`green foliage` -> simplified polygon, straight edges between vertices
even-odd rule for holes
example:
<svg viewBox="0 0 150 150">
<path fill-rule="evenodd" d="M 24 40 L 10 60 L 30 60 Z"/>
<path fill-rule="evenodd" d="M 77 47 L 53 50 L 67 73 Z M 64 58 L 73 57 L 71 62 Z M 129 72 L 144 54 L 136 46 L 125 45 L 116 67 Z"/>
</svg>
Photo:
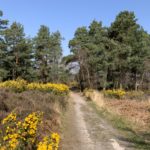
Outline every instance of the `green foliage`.
<svg viewBox="0 0 150 150">
<path fill-rule="evenodd" d="M 62 39 L 61 35 L 58 31 L 53 33 L 49 32 L 49 27 L 42 25 L 39 30 L 36 36 L 32 39 L 27 38 L 22 24 L 14 22 L 8 29 L 7 26 L 8 21 L 1 19 L 3 14 L 0 10 L 0 81 L 11 79 L 16 79 L 19 77 L 29 81 L 52 82 L 61 82 L 68 83 L 70 78 L 70 70 L 75 70 L 73 75 L 77 80 L 82 91 L 84 88 L 107 89 L 117 89 L 121 88 L 129 90 L 134 89 L 149 89 L 149 77 L 150 69 L 149 65 L 150 59 L 150 35 L 138 24 L 134 13 L 127 11 L 120 12 L 116 17 L 115 21 L 107 28 L 102 26 L 102 22 L 92 21 L 88 28 L 86 27 L 79 27 L 75 32 L 73 39 L 68 43 L 72 54 L 62 59 L 62 50 L 61 43 Z M 64 66 L 71 63 L 70 67 Z M 78 67 L 74 67 L 73 63 Z"/>
<path fill-rule="evenodd" d="M 6 20 L 1 19 L 2 15 L 3 17 L 3 13 L 4 12 L 0 11 L 0 81 L 1 81 L 7 76 L 7 72 L 8 73 L 6 68 L 5 67 L 5 62 L 6 48 L 6 44 L 4 40 L 4 32 L 7 27 L 8 21 Z"/>
<path fill-rule="evenodd" d="M 19 77 L 26 80 L 31 81 L 50 82 L 62 82 L 60 81 L 67 82 L 68 80 L 68 73 L 64 66 L 61 62 L 62 53 L 61 42 L 62 38 L 60 33 L 59 32 L 59 31 L 52 33 L 50 33 L 49 28 L 43 25 L 40 28 L 38 32 L 37 36 L 32 39 L 27 38 L 24 32 L 24 28 L 21 24 L 16 22 L 12 23 L 8 29 L 7 26 L 7 20 L 2 20 L 1 18 L 3 14 L 0 10 L 0 81 L 10 80 L 11 79 L 15 80 Z"/>
<path fill-rule="evenodd" d="M 115 88 L 115 89 L 120 88 L 128 89 L 149 88 L 148 82 L 150 82 L 148 79 L 149 69 L 148 63 L 150 62 L 150 47 L 149 49 L 150 43 L 150 35 L 146 32 L 144 30 L 138 23 L 137 25 L 137 20 L 134 13 L 128 11 L 124 11 L 119 13 L 114 21 L 109 28 L 103 27 L 101 22 L 93 21 L 88 28 L 85 27 L 77 28 L 74 37 L 71 41 L 70 39 L 69 45 L 73 54 L 68 61 L 70 62 L 72 57 L 77 59 L 72 59 L 72 61 L 78 61 L 80 69 L 78 76 L 80 87 L 85 88 L 94 88 L 98 89 Z"/>
<path fill-rule="evenodd" d="M 69 45 L 71 49 L 75 56 L 78 60 L 80 69 L 80 74 L 82 75 L 79 75 L 80 80 L 82 81 L 84 85 L 82 86 L 90 88 L 98 86 L 105 87 L 106 83 L 107 70 L 108 64 L 107 59 L 108 61 L 108 55 L 107 46 L 105 46 L 109 44 L 109 40 L 107 36 L 107 32 L 106 28 L 102 27 L 102 23 L 100 21 L 100 23 L 94 20 L 91 24 L 88 29 L 84 27 L 80 28 L 77 29 L 75 33 L 75 37 L 70 41 Z M 99 86 L 98 84 L 101 82 L 101 83 Z"/>
<path fill-rule="evenodd" d="M 14 22 L 10 27 L 11 28 L 6 29 L 4 35 L 5 40 L 7 47 L 7 49 L 5 59 L 6 68 L 8 72 L 7 78 L 11 79 L 15 79 L 19 77 L 21 77 L 25 79 L 28 79 L 30 75 L 31 69 L 32 71 L 31 65 L 32 61 L 31 63 L 32 56 L 31 49 L 32 46 L 30 40 L 26 39 L 25 37 L 24 30 L 23 26 L 19 23 Z"/>
<path fill-rule="evenodd" d="M 143 74 L 144 70 L 144 61 L 146 60 L 148 51 L 149 51 L 149 47 L 150 41 L 148 40 L 149 35 L 144 31 L 140 25 L 136 23 L 137 21 L 133 12 L 123 11 L 125 12 L 120 12 L 115 21 L 114 21 L 109 29 L 109 37 L 113 39 L 117 44 L 118 45 L 116 49 L 112 51 L 114 51 L 114 58 L 113 62 L 115 66 L 114 70 L 117 74 L 120 86 L 124 86 L 124 88 L 128 88 L 137 89 L 137 85 L 141 84 L 140 82 L 142 74 Z M 139 79 L 136 77 L 139 76 Z"/>
<path fill-rule="evenodd" d="M 44 26 L 41 26 L 38 33 L 36 38 L 34 39 L 35 51 L 35 64 L 37 72 L 37 76 L 38 80 L 42 81 L 43 82 L 54 81 L 58 81 L 59 79 L 60 64 L 60 60 L 62 55 L 61 40 L 62 39 L 60 34 L 61 33 L 57 32 L 50 34 L 49 28 L 43 25 Z"/>
</svg>

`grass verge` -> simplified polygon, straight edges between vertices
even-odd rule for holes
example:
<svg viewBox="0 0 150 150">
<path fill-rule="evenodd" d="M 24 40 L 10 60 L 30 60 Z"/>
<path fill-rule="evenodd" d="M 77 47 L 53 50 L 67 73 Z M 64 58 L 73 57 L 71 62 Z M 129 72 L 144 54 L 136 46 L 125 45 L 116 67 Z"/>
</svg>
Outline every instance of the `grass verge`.
<svg viewBox="0 0 150 150">
<path fill-rule="evenodd" d="M 144 150 L 149 150 L 150 148 L 150 131 L 148 131 L 144 133 L 139 133 L 133 129 L 134 124 L 133 124 L 120 116 L 115 114 L 113 114 L 109 112 L 104 108 L 101 108 L 97 106 L 94 102 L 90 101 L 89 100 L 89 104 L 93 107 L 97 114 L 103 118 L 104 118 L 113 125 L 113 127 L 117 128 L 120 133 L 124 135 L 125 139 L 123 140 L 127 140 L 125 141 L 133 143 L 135 148 L 137 149 Z"/>
</svg>

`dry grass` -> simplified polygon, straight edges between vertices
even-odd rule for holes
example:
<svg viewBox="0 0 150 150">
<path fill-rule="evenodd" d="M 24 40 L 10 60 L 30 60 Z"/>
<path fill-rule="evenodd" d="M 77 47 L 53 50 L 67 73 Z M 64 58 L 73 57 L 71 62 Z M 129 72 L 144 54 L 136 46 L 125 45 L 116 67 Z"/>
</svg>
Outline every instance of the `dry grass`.
<svg viewBox="0 0 150 150">
<path fill-rule="evenodd" d="M 0 121 L 10 113 L 10 112 L 15 111 L 19 117 L 21 119 L 22 119 L 28 115 L 29 113 L 39 111 L 44 112 L 43 125 L 43 127 L 41 127 L 41 134 L 43 134 L 48 133 L 52 131 L 55 132 L 55 131 L 59 132 L 59 127 L 61 123 L 60 116 L 60 115 L 65 108 L 66 110 L 67 104 L 67 96 L 63 95 L 59 96 L 60 95 L 55 95 L 51 93 L 42 92 L 38 91 L 27 91 L 20 93 L 15 93 L 10 90 L 6 90 L 2 89 L 0 91 Z"/>
<path fill-rule="evenodd" d="M 134 144 L 137 150 L 138 149 L 146 149 L 144 150 L 150 149 L 150 101 L 148 97 L 147 96 L 145 100 L 145 97 L 141 96 L 141 97 L 137 99 L 132 99 L 140 95 L 134 92 L 133 94 L 132 92 L 129 94 L 131 99 L 124 99 L 120 100 L 111 98 L 105 98 L 102 93 L 99 92 L 99 97 L 97 96 L 97 92 L 93 91 L 95 90 L 90 90 L 90 92 L 88 91 L 85 92 L 84 95 L 93 101 L 92 105 L 100 116 L 105 118 L 106 119 L 126 137 L 126 140 Z M 101 101 L 102 103 L 104 105 L 101 105 Z"/>
<path fill-rule="evenodd" d="M 146 101 L 129 100 L 118 100 L 114 99 L 116 100 L 109 100 L 105 101 L 105 104 L 108 111 L 115 114 L 119 115 L 124 118 L 125 118 L 130 121 L 134 123 L 135 124 L 134 128 L 137 130 L 141 131 L 145 131 L 149 130 L 150 132 L 150 104 L 149 102 L 145 100 Z"/>
<path fill-rule="evenodd" d="M 99 92 L 95 90 L 86 90 L 85 92 L 84 90 L 84 95 L 90 100 L 94 101 L 99 107 L 104 107 L 105 103 L 104 101 L 104 97 L 103 94 L 102 94 Z"/>
<path fill-rule="evenodd" d="M 145 131 L 149 130 L 150 132 L 150 101 L 148 100 L 148 96 L 146 96 L 142 93 L 144 92 L 138 92 L 140 93 L 133 91 L 127 93 L 129 94 L 125 97 L 130 97 L 130 99 L 124 99 L 120 100 L 112 98 L 105 98 L 102 93 L 99 92 L 94 90 L 86 90 L 84 93 L 85 96 L 89 99 L 93 101 L 100 107 L 105 109 L 109 112 L 115 115 L 115 114 L 120 116 L 120 117 L 124 118 L 129 121 L 133 123 L 136 130 L 141 130 Z"/>
</svg>

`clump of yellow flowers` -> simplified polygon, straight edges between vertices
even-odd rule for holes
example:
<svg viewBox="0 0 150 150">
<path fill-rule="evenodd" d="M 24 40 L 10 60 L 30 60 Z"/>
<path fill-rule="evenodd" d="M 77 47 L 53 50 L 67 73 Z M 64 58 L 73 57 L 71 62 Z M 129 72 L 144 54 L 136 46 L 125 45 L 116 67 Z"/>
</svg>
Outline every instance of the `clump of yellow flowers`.
<svg viewBox="0 0 150 150">
<path fill-rule="evenodd" d="M 113 98 L 117 98 L 120 99 L 124 97 L 126 93 L 123 89 L 117 89 L 115 90 L 108 90 L 104 91 L 104 95 L 107 97 Z"/>
<path fill-rule="evenodd" d="M 37 150 L 57 150 L 58 148 L 60 138 L 59 134 L 55 133 L 53 133 L 49 136 L 44 137 L 42 141 L 38 144 L 38 146 Z"/>
<path fill-rule="evenodd" d="M 45 84 L 41 83 L 28 83 L 26 88 L 29 90 L 37 90 L 50 92 L 59 93 L 68 93 L 69 89 L 69 87 L 68 86 L 64 84 L 60 84 L 48 83 Z"/>
<path fill-rule="evenodd" d="M 25 119 L 21 121 L 17 120 L 17 118 L 16 114 L 12 112 L 7 117 L 2 120 L 3 129 L 1 133 L 0 150 L 9 150 L 7 149 L 14 150 L 27 149 L 30 144 L 30 147 L 35 147 L 32 149 L 43 150 L 58 150 L 58 148 L 60 137 L 57 133 L 53 133 L 49 136 L 46 136 L 42 141 L 38 142 L 37 138 L 38 126 L 42 123 L 42 119 L 43 113 L 39 112 L 34 112 L 28 115 Z"/>
<path fill-rule="evenodd" d="M 15 80 L 9 80 L 4 82 L 0 82 L 0 88 L 9 88 L 15 90 L 17 92 L 21 92 L 25 90 L 27 85 L 27 81 L 26 81 L 22 79 L 19 79 Z"/>
<path fill-rule="evenodd" d="M 16 80 L 9 80 L 4 82 L 0 82 L 0 88 L 8 88 L 12 89 L 17 92 L 21 92 L 27 90 L 37 90 L 51 92 L 57 93 L 59 94 L 68 93 L 69 89 L 69 87 L 67 85 L 63 84 L 46 83 L 45 84 L 43 83 L 29 83 L 26 81 L 22 79 L 18 79 Z"/>
<path fill-rule="evenodd" d="M 10 113 L 7 117 L 3 119 L 2 124 L 4 124 L 8 122 L 15 121 L 16 121 L 16 114 L 14 113 Z"/>
</svg>

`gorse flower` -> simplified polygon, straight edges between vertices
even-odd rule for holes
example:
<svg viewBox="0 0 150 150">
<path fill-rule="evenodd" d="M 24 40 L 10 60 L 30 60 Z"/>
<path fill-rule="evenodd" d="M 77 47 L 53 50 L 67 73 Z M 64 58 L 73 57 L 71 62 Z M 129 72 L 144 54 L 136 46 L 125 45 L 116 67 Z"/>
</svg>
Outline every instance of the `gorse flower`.
<svg viewBox="0 0 150 150">
<path fill-rule="evenodd" d="M 8 140 L 9 146 L 11 149 L 15 149 L 17 146 L 19 142 L 18 143 L 18 139 L 19 135 L 15 133 L 8 136 L 9 142 Z"/>
<path fill-rule="evenodd" d="M 27 81 L 20 79 L 16 79 L 18 80 L 11 80 L 3 82 L 0 83 L 0 88 L 9 88 L 15 90 L 13 91 L 21 92 L 27 90 L 34 90 L 45 91 L 52 92 L 60 94 L 64 93 L 68 93 L 69 89 L 69 87 L 67 85 L 63 84 L 45 83 L 47 84 L 39 83 L 27 83 Z"/>
<path fill-rule="evenodd" d="M 16 119 L 16 114 L 14 113 L 10 113 L 7 117 L 3 119 L 2 124 L 4 124 L 8 122 L 15 121 Z"/>
<path fill-rule="evenodd" d="M 59 148 L 58 147 L 58 143 L 59 144 L 60 137 L 57 133 L 53 133 L 51 136 L 52 144 L 55 149 Z"/>
<path fill-rule="evenodd" d="M 10 113 L 7 117 L 3 119 L 2 123 L 4 127 L 4 130 L 2 134 L 2 140 L 0 143 L 0 150 L 4 150 L 11 149 L 9 150 L 26 149 L 27 144 L 28 145 L 34 145 L 34 148 L 36 144 L 37 146 L 37 148 L 35 149 L 42 150 L 58 150 L 58 148 L 60 137 L 57 133 L 53 133 L 49 136 L 47 136 L 40 142 L 38 142 L 37 137 L 38 127 L 42 120 L 43 113 L 41 112 L 34 112 L 30 114 L 21 121 L 17 120 L 17 117 L 15 113 Z"/>
<path fill-rule="evenodd" d="M 27 85 L 27 89 L 30 90 L 35 90 L 46 91 L 60 93 L 67 93 L 69 90 L 68 86 L 64 84 L 58 84 L 48 83 L 44 84 L 40 83 L 31 83 Z"/>
<path fill-rule="evenodd" d="M 15 80 L 10 80 L 3 82 L 0 83 L 0 88 L 9 88 L 14 90 L 15 91 L 20 92 L 24 91 L 27 85 L 27 81 L 26 81 L 22 79 L 19 79 Z"/>
<path fill-rule="evenodd" d="M 104 95 L 108 97 L 114 98 L 118 98 L 119 99 L 124 97 L 126 93 L 125 91 L 121 89 L 116 89 L 118 90 L 108 90 L 104 91 Z"/>
<path fill-rule="evenodd" d="M 44 137 L 42 141 L 38 144 L 38 149 L 36 150 L 58 150 L 58 148 L 60 137 L 57 133 L 53 133 L 48 137 L 49 136 Z"/>
</svg>

